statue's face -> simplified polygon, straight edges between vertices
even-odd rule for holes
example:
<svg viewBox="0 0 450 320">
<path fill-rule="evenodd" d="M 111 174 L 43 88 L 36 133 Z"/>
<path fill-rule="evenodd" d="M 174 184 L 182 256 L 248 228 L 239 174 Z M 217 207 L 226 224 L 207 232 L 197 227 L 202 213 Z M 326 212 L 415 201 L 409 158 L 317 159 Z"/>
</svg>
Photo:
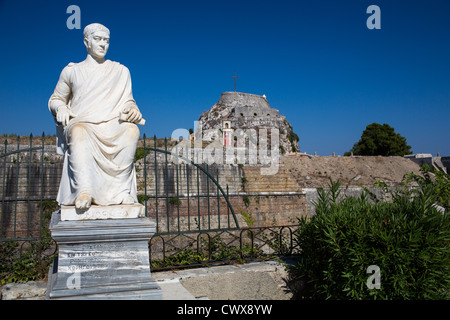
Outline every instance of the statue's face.
<svg viewBox="0 0 450 320">
<path fill-rule="evenodd" d="M 104 58 L 108 50 L 109 46 L 109 34 L 103 31 L 97 31 L 90 35 L 89 38 L 84 40 L 89 54 L 97 58 Z"/>
</svg>

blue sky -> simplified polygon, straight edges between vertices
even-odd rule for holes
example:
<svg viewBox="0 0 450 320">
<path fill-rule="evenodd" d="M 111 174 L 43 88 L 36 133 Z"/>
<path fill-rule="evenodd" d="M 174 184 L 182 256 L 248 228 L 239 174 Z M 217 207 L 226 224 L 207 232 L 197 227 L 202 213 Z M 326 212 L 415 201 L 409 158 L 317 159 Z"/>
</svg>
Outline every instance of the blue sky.
<svg viewBox="0 0 450 320">
<path fill-rule="evenodd" d="M 345 0 L 286 1 L 244 0 L 214 1 L 180 0 L 164 1 L 34 1 L 0 0 L 0 34 L 2 42 L 0 53 L 0 133 L 32 134 L 55 134 L 53 120 L 47 107 L 48 100 L 53 91 L 61 71 L 69 62 L 80 62 L 87 56 L 81 32 L 88 23 L 99 22 L 111 29 L 111 41 L 107 58 L 122 63 L 130 69 L 135 100 L 148 122 L 140 131 L 148 136 L 169 136 L 176 128 L 192 129 L 200 114 L 218 101 L 222 92 L 234 90 L 233 74 L 238 73 L 237 91 L 266 95 L 271 106 L 287 117 L 298 135 L 301 152 L 323 155 L 341 154 L 351 149 L 367 125 L 374 122 L 387 123 L 406 138 L 414 153 L 431 153 L 450 157 L 450 0 L 417 1 Z M 373 3 L 381 8 L 381 30 L 370 30 L 366 27 L 367 7 Z M 65 24 L 70 15 L 65 11 L 69 5 L 79 5 L 81 12 L 81 29 L 69 30 Z"/>
</svg>

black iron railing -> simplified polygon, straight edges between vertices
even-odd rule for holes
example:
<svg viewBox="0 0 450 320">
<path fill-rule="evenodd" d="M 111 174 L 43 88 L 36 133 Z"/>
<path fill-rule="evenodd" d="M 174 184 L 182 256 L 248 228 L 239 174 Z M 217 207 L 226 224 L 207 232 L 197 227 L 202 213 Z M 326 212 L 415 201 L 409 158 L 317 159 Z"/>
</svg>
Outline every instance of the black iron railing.
<svg viewBox="0 0 450 320">
<path fill-rule="evenodd" d="M 207 164 L 202 165 L 178 154 L 178 147 L 174 146 L 169 152 L 167 139 L 164 139 L 164 149 L 159 149 L 155 147 L 147 147 L 147 139 L 144 134 L 144 174 L 144 197 L 145 213 L 156 220 L 157 226 L 157 235 L 187 233 L 194 231 L 226 230 L 239 229 L 239 222 L 229 199 L 228 185 L 223 189 L 219 183 L 219 169 L 213 169 Z M 154 146 L 158 145 L 156 135 L 153 139 Z M 152 183 L 148 181 L 151 176 Z M 167 157 L 171 156 L 171 162 Z M 153 165 L 149 170 L 149 164 Z"/>
<path fill-rule="evenodd" d="M 45 135 L 43 132 L 42 139 L 42 144 L 33 147 L 33 134 L 29 138 L 29 145 L 21 145 L 20 137 L 17 137 L 17 144 L 9 146 L 7 139 L 4 143 L 4 151 L 0 156 L 0 162 L 2 166 L 0 167 L 1 187 L 0 191 L 1 197 L 1 217 L 0 224 L 1 228 L 0 241 L 29 240 L 40 240 L 42 231 L 42 221 L 44 194 L 44 143 Z"/>
<path fill-rule="evenodd" d="M 150 254 L 150 261 L 152 270 L 164 270 L 178 268 L 194 267 L 235 262 L 242 263 L 248 261 L 270 259 L 277 257 L 297 254 L 299 251 L 293 236 L 299 226 L 289 225 L 287 226 L 276 226 L 264 227 L 244 228 L 236 230 L 226 230 L 194 231 L 181 234 L 157 234 L 151 239 L 149 244 Z"/>
</svg>

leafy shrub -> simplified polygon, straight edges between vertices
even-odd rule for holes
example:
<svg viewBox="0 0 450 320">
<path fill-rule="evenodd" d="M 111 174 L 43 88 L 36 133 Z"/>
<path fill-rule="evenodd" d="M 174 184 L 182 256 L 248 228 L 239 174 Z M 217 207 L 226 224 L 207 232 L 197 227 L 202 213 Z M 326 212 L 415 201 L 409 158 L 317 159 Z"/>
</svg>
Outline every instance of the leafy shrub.
<svg viewBox="0 0 450 320">
<path fill-rule="evenodd" d="M 179 206 L 181 203 L 180 199 L 177 197 L 170 197 L 168 203 L 169 201 L 169 204 L 177 206 Z"/>
<path fill-rule="evenodd" d="M 0 257 L 0 285 L 12 282 L 23 282 L 36 280 L 45 278 L 48 272 L 48 269 L 53 260 L 54 256 L 53 255 L 49 256 L 42 255 L 42 252 L 49 249 L 49 242 L 47 241 L 38 242 L 37 240 L 29 243 L 10 242 L 0 243 L 0 249 L 2 253 Z"/>
<path fill-rule="evenodd" d="M 22 282 L 43 279 L 47 276 L 49 268 L 56 254 L 56 249 L 51 237 L 50 231 L 48 227 L 52 212 L 59 208 L 56 201 L 43 200 L 42 205 L 43 215 L 41 235 L 41 239 L 37 241 L 29 241 L 21 242 L 17 241 L 5 242 L 0 243 L 0 285 L 12 282 Z"/>
<path fill-rule="evenodd" d="M 249 207 L 250 203 L 250 199 L 248 195 L 244 195 L 243 197 L 243 201 L 246 207 Z"/>
<path fill-rule="evenodd" d="M 414 181 L 420 186 L 416 189 L 406 188 L 394 190 L 392 202 L 370 201 L 368 193 L 363 192 L 359 198 L 348 197 L 338 200 L 339 183 L 331 181 L 331 190 L 318 189 L 318 200 L 315 204 L 316 214 L 309 219 L 303 218 L 299 219 L 300 227 L 293 237 L 300 249 L 301 260 L 295 268 L 293 274 L 304 282 L 302 292 L 296 293 L 305 298 L 322 299 L 441 299 L 450 297 L 450 227 L 448 210 L 443 213 L 437 210 L 435 204 L 442 192 L 441 182 L 408 174 L 403 181 L 408 184 Z M 366 285 L 371 274 L 366 271 L 371 264 L 380 267 L 380 289 L 370 289 Z"/>
<path fill-rule="evenodd" d="M 134 162 L 137 162 L 138 160 L 143 159 L 147 154 L 148 156 L 148 152 L 142 147 L 138 147 L 136 150 L 134 160 Z"/>
<path fill-rule="evenodd" d="M 151 197 L 147 195 L 147 196 L 143 194 L 138 194 L 137 197 L 139 203 L 143 205 L 145 205 L 145 202 L 149 200 L 148 199 Z"/>
</svg>

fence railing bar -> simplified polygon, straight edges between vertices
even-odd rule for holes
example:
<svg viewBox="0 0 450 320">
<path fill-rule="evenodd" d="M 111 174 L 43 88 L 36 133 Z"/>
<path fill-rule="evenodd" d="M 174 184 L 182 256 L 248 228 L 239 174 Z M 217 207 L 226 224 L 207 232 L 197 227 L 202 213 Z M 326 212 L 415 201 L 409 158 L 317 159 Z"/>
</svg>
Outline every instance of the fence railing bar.
<svg viewBox="0 0 450 320">
<path fill-rule="evenodd" d="M 28 201 L 28 199 L 31 201 L 40 201 L 41 199 L 41 197 L 39 196 L 29 196 L 31 197 L 22 196 L 14 197 L 16 196 L 12 196 L 10 197 L 4 197 L 3 200 L 5 202 L 15 202 L 16 200 L 19 201 Z M 43 200 L 55 200 L 55 197 L 53 196 L 44 196 L 42 199 Z"/>
<path fill-rule="evenodd" d="M 191 230 L 190 223 L 190 197 L 189 193 L 190 177 L 189 178 L 190 169 L 189 164 L 186 164 L 186 171 L 187 189 L 187 206 L 188 226 L 188 230 Z"/>
<path fill-rule="evenodd" d="M 156 222 L 156 226 L 159 226 L 158 204 L 158 167 L 157 158 L 157 154 L 155 151 L 155 173 L 154 171 L 155 179 L 155 206 Z M 156 135 L 154 135 L 154 146 L 156 149 Z M 146 189 L 146 184 L 145 187 Z"/>
<path fill-rule="evenodd" d="M 28 195 L 32 194 L 31 193 L 31 163 L 32 155 L 30 151 L 29 155 L 28 172 Z M 27 204 L 28 211 L 27 214 L 27 235 L 29 238 L 30 234 L 30 226 L 31 218 L 30 201 L 28 197 Z M 32 134 L 30 134 L 30 150 L 32 147 L 32 138 L 33 138 Z"/>
<path fill-rule="evenodd" d="M 180 232 L 180 213 L 179 209 L 180 205 L 179 200 L 179 187 L 178 166 L 178 158 L 176 159 L 177 163 L 175 167 L 176 173 L 176 197 L 177 215 L 177 224 L 178 232 Z M 178 155 L 177 149 L 177 147 L 176 145 L 176 151 Z"/>
<path fill-rule="evenodd" d="M 144 132 L 143 138 L 144 154 L 144 159 L 143 157 L 144 163 L 144 207 L 145 215 L 147 218 L 147 175 L 146 164 L 147 160 L 146 155 L 146 136 Z"/>
<path fill-rule="evenodd" d="M 40 196 L 39 215 L 40 219 L 39 224 L 39 236 L 40 240 L 42 237 L 42 233 L 43 207 L 44 187 L 44 150 L 45 134 L 43 131 L 42 136 L 42 146 L 41 157 L 40 178 L 41 189 Z"/>
<path fill-rule="evenodd" d="M 16 180 L 15 191 L 16 199 L 14 207 L 14 237 L 16 237 L 16 229 L 17 203 L 18 190 L 19 178 L 19 165 L 20 161 L 18 156 L 16 162 Z M 20 136 L 18 136 L 17 139 L 17 150 L 19 150 L 20 142 Z"/>
<path fill-rule="evenodd" d="M 3 175 L 2 194 L 2 217 L 0 223 L 1 221 L 1 234 L 3 234 L 3 227 L 5 224 L 5 215 L 3 211 L 5 207 L 5 202 L 6 184 L 6 157 L 4 157 L 3 166 Z M 8 143 L 6 139 L 5 142 L 5 154 L 6 152 Z"/>
<path fill-rule="evenodd" d="M 154 234 L 159 236 L 162 235 L 172 235 L 176 234 L 178 235 L 189 234 L 195 232 L 206 232 L 204 231 L 211 232 L 217 232 L 224 231 L 224 229 L 220 229 L 214 228 L 215 229 L 205 230 L 182 230 L 178 233 L 179 232 L 164 232 L 156 233 Z M 241 230 L 240 228 L 234 227 L 230 227 L 232 228 L 227 228 L 226 231 Z"/>
<path fill-rule="evenodd" d="M 42 239 L 39 237 L 15 237 L 11 238 L 0 238 L 0 243 L 8 242 L 21 241 L 39 241 Z"/>
<path fill-rule="evenodd" d="M 197 254 L 200 254 L 200 239 L 202 235 L 206 234 L 208 237 L 208 261 L 212 260 L 211 259 L 212 252 L 211 251 L 211 236 L 206 232 L 200 232 L 197 237 Z"/>
<path fill-rule="evenodd" d="M 43 147 L 45 146 L 37 146 L 29 148 L 22 148 L 21 150 L 19 145 L 18 148 L 15 150 L 8 152 L 6 150 L 7 150 L 5 146 L 5 153 L 4 151 L 4 153 L 0 155 L 0 158 L 3 158 L 11 155 L 18 154 L 24 152 L 28 152 L 37 151 L 45 148 Z M 5 145 L 7 141 L 8 140 L 5 140 Z M 17 138 L 20 139 L 20 137 Z"/>
<path fill-rule="evenodd" d="M 167 149 L 167 138 L 164 139 L 165 157 L 165 176 L 166 196 L 166 214 L 167 232 L 170 232 L 170 228 L 169 209 L 169 182 L 168 175 L 169 177 L 168 171 L 168 167 L 167 154 L 168 156 Z"/>
<path fill-rule="evenodd" d="M 211 228 L 211 221 L 210 216 L 211 218 L 210 211 L 210 194 L 209 183 L 209 179 L 206 179 L 207 185 L 207 200 L 208 216 L 207 214 L 208 220 L 208 230 L 212 229 Z M 206 164 L 206 171 L 209 172 L 209 166 L 210 165 Z"/>
<path fill-rule="evenodd" d="M 229 206 L 227 206 L 227 217 L 228 229 L 230 226 L 230 213 Z M 227 199 L 228 197 L 229 199 L 229 188 L 227 183 L 226 188 Z"/>
<path fill-rule="evenodd" d="M 217 208 L 218 212 L 217 210 L 218 216 L 218 228 L 221 229 L 220 214 L 220 199 L 219 190 L 217 187 Z M 219 172 L 218 168 L 216 172 L 217 176 L 217 182 L 219 185 Z"/>
<path fill-rule="evenodd" d="M 198 223 L 198 227 L 199 231 L 201 228 L 200 211 L 200 191 L 199 174 L 199 168 L 198 166 L 196 171 L 197 173 L 197 196 L 198 218 L 197 225 Z"/>
</svg>

